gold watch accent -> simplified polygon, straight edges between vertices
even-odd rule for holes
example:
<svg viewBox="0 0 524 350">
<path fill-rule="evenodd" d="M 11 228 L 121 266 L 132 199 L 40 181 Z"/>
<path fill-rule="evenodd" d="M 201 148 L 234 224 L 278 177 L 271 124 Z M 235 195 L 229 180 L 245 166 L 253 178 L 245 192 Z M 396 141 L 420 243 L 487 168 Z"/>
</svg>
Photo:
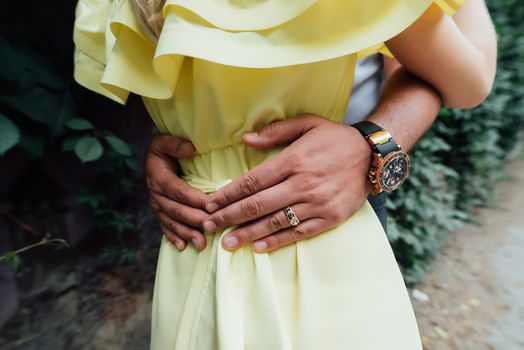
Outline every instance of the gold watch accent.
<svg viewBox="0 0 524 350">
<path fill-rule="evenodd" d="M 375 132 L 369 136 L 368 141 L 373 147 L 377 144 L 383 144 L 390 141 L 392 138 L 391 134 L 387 131 L 385 130 L 382 130 Z"/>
<path fill-rule="evenodd" d="M 398 188 L 407 179 L 411 165 L 409 157 L 394 140 L 390 133 L 374 123 L 367 121 L 352 124 L 363 135 L 372 148 L 372 161 L 367 176 L 373 187 L 371 194 L 376 195 L 385 192 L 390 192 Z"/>
</svg>

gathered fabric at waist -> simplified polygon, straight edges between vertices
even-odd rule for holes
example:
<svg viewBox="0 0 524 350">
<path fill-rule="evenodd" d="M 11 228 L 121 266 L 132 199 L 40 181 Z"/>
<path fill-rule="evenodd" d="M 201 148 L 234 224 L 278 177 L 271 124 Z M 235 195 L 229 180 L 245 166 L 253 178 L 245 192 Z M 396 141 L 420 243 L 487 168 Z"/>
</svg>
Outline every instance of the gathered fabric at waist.
<svg viewBox="0 0 524 350">
<path fill-rule="evenodd" d="M 242 143 L 235 143 L 201 153 L 197 153 L 193 156 L 189 158 L 178 159 L 181 169 L 183 178 L 193 187 L 197 188 L 205 192 L 210 193 L 215 191 L 226 183 L 241 176 L 256 166 L 269 159 L 275 156 L 284 148 L 284 146 L 267 149 L 257 149 L 249 147 Z"/>
</svg>

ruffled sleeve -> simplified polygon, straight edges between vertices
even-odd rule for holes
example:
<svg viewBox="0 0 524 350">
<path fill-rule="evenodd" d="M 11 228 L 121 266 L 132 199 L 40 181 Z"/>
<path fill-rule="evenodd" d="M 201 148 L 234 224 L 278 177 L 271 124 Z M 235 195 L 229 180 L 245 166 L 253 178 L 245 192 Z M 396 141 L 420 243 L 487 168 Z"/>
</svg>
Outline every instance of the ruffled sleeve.
<svg viewBox="0 0 524 350">
<path fill-rule="evenodd" d="M 384 42 L 402 31 L 414 22 L 433 4 L 440 6 L 446 13 L 451 14 L 459 8 L 465 0 L 267 0 L 247 0 L 236 2 L 225 0 L 167 0 L 163 8 L 164 24 L 158 42 L 153 42 L 141 31 L 128 0 L 78 0 L 74 32 L 75 51 L 75 78 L 79 83 L 120 103 L 125 103 L 130 92 L 154 99 L 170 99 L 173 95 L 179 74 L 185 55 L 225 65 L 249 68 L 269 68 L 310 63 L 352 54 L 364 55 L 385 50 Z"/>
<path fill-rule="evenodd" d="M 442 10 L 448 14 L 449 16 L 453 16 L 462 6 L 464 4 L 465 0 L 436 0 L 435 2 L 438 6 L 442 8 Z"/>
<path fill-rule="evenodd" d="M 100 84 L 101 79 L 105 68 L 105 43 L 106 23 L 110 6 L 110 1 L 78 1 L 76 9 L 76 16 L 73 34 L 73 40 L 75 44 L 74 59 L 74 78 L 78 83 L 87 88 L 119 102 L 123 102 L 120 98 L 105 90 Z"/>
<path fill-rule="evenodd" d="M 75 46 L 75 63 L 74 78 L 78 83 L 119 103 L 125 104 L 130 92 L 146 97 L 161 99 L 167 99 L 172 97 L 178 74 L 178 70 L 182 64 L 183 56 L 173 55 L 170 59 L 170 70 L 164 69 L 163 74 L 156 73 L 153 63 L 157 43 L 152 42 L 142 31 L 127 0 L 79 0 L 76 10 L 76 17 L 73 35 Z"/>
</svg>

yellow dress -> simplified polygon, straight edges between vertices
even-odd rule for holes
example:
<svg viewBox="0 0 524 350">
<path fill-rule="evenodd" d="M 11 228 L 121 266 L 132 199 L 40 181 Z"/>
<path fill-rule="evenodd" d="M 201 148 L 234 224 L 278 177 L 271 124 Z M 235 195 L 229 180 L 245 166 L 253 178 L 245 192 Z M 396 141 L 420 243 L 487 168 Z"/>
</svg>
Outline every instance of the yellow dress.
<svg viewBox="0 0 524 350">
<path fill-rule="evenodd" d="M 356 57 L 380 49 L 384 41 L 400 32 L 413 22 L 430 6 L 435 3 L 451 14 L 463 0 L 167 0 L 163 10 L 165 21 L 158 43 L 148 38 L 137 23 L 128 0 L 79 0 L 74 31 L 75 51 L 75 78 L 79 83 L 124 105 L 130 91 L 141 96 L 158 130 L 192 140 L 198 154 L 180 164 L 191 186 L 210 192 L 276 154 L 280 149 L 256 150 L 245 147 L 240 140 L 244 132 L 257 130 L 271 122 L 309 112 L 337 121 L 343 118 L 350 93 Z M 367 203 L 356 214 L 334 229 L 270 253 L 256 253 L 248 246 L 230 253 L 219 244 L 224 232 L 205 235 L 209 243 L 203 253 L 189 247 L 181 253 L 164 237 L 159 255 L 154 295 L 151 350 L 316 350 L 320 349 L 393 350 L 421 349 L 417 326 L 408 295 L 388 241 L 371 207 Z"/>
</svg>

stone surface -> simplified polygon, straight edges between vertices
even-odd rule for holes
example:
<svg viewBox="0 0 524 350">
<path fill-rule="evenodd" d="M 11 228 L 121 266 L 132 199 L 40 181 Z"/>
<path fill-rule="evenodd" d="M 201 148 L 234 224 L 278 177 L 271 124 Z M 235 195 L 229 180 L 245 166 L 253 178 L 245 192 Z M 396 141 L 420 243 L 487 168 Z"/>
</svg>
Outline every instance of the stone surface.
<svg viewBox="0 0 524 350">
<path fill-rule="evenodd" d="M 508 171 L 511 175 L 510 179 L 498 185 L 495 196 L 498 207 L 480 210 L 478 214 L 482 225 L 467 225 L 462 229 L 450 234 L 449 242 L 442 253 L 433 264 L 426 282 L 415 287 L 429 296 L 429 302 L 413 301 L 425 347 L 429 350 L 520 350 L 524 348 L 524 161 L 518 161 L 510 165 Z"/>
<path fill-rule="evenodd" d="M 498 207 L 478 211 L 483 225 L 470 225 L 450 234 L 449 243 L 433 265 L 426 282 L 415 287 L 419 292 L 419 298 L 413 301 L 426 350 L 512 350 L 523 349 L 524 309 L 524 192 L 524 162 L 516 162 L 510 166 L 512 180 L 499 184 L 496 195 Z M 143 350 L 148 348 L 149 341 L 151 304 L 157 247 L 149 246 L 140 251 L 135 264 L 118 266 L 102 263 L 99 257 L 85 254 L 64 257 L 60 263 L 40 261 L 31 267 L 21 268 L 17 274 L 22 297 L 20 310 L 0 333 L 0 350 L 120 350 Z M 143 233 L 145 240 L 158 240 L 158 229 Z"/>
</svg>

